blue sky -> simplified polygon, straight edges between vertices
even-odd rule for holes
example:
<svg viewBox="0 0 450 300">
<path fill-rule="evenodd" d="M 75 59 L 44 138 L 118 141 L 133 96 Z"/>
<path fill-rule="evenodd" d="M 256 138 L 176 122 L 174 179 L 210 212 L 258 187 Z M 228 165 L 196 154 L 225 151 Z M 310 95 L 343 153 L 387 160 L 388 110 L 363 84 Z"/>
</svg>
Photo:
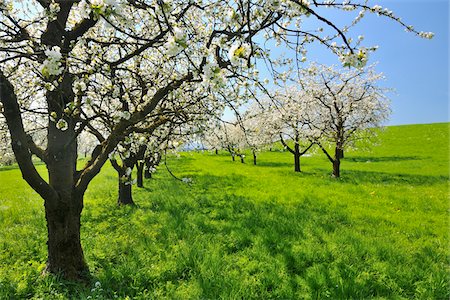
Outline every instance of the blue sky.
<svg viewBox="0 0 450 300">
<path fill-rule="evenodd" d="M 391 20 L 371 14 L 367 14 L 363 21 L 350 31 L 350 35 L 356 37 L 361 34 L 365 35 L 364 46 L 378 45 L 379 49 L 370 55 L 369 63 L 378 62 L 377 71 L 385 73 L 386 79 L 383 85 L 392 88 L 396 91 L 388 95 L 392 102 L 392 114 L 388 125 L 445 122 L 449 122 L 449 111 L 448 107 L 449 95 L 449 4 L 447 0 L 392 0 L 390 1 L 369 1 L 370 5 L 378 4 L 391 10 L 407 24 L 412 24 L 417 31 L 430 31 L 435 33 L 435 37 L 431 40 L 420 38 L 413 34 L 405 32 L 404 28 Z M 326 64 L 340 64 L 339 59 L 322 46 L 318 45 L 311 48 L 308 54 L 308 60 Z M 342 21 L 340 15 L 333 19 L 332 10 L 327 16 L 338 23 Z"/>
</svg>

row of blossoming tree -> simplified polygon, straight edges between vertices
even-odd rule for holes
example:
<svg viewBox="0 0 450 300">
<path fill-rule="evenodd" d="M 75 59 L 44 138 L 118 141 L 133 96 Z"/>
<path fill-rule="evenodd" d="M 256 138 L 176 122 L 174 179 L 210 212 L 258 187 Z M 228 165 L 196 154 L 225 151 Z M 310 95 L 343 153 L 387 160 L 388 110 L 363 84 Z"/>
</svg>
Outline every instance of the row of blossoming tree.
<svg viewBox="0 0 450 300">
<path fill-rule="evenodd" d="M 379 129 L 390 113 L 389 102 L 385 95 L 387 89 L 378 86 L 383 75 L 375 72 L 373 66 L 366 68 L 344 70 L 320 65 L 312 64 L 307 68 L 300 70 L 299 80 L 290 84 L 286 82 L 284 88 L 276 90 L 272 95 L 259 99 L 255 99 L 251 106 L 234 123 L 213 125 L 204 135 L 205 145 L 210 148 L 219 149 L 226 149 L 232 156 L 238 155 L 242 158 L 241 149 L 248 148 L 252 151 L 254 164 L 256 164 L 256 153 L 263 147 L 272 145 L 275 141 L 279 141 L 294 156 L 294 171 L 301 172 L 300 158 L 309 151 L 313 145 L 317 145 L 331 162 L 333 167 L 333 176 L 340 177 L 340 163 L 345 148 L 357 145 L 359 141 L 366 141 L 365 145 L 374 140 Z M 287 141 L 292 141 L 293 148 Z M 330 146 L 335 152 L 329 151 Z"/>
<path fill-rule="evenodd" d="M 346 66 L 363 67 L 372 48 L 363 46 L 360 40 L 353 40 L 348 32 L 368 13 L 378 14 L 394 21 L 420 36 L 431 37 L 429 33 L 418 32 L 406 25 L 390 11 L 377 5 L 369 6 L 366 1 L 250 0 L 192 0 L 188 1 L 136 0 L 1 0 L 0 6 L 0 110 L 3 116 L 1 122 L 6 123 L 12 150 L 24 179 L 44 200 L 48 234 L 48 255 L 46 272 L 62 274 L 65 278 L 81 280 L 89 273 L 80 242 L 80 216 L 83 209 L 83 197 L 90 183 L 109 159 L 115 162 L 113 153 L 122 152 L 125 160 L 131 156 L 131 140 L 136 139 L 135 133 L 151 135 L 164 126 L 178 125 L 200 115 L 216 114 L 229 104 L 244 101 L 243 97 L 234 97 L 233 90 L 238 86 L 251 86 L 264 90 L 264 85 L 258 78 L 257 66 L 266 64 L 276 78 L 284 69 L 306 60 L 306 45 L 314 42 L 322 44 L 340 57 Z M 82 168 L 77 168 L 78 137 L 83 134 L 93 135 L 98 143 L 92 150 L 89 161 Z M 339 27 L 326 17 L 331 9 L 350 15 L 349 26 Z M 293 53 L 296 62 L 279 56 L 269 48 L 280 46 Z M 36 170 L 34 156 L 45 162 L 48 172 L 48 181 Z M 115 160 L 121 178 L 129 173 L 126 161 L 119 162 Z M 319 28 L 307 28 L 302 22 L 309 17 Z"/>
</svg>

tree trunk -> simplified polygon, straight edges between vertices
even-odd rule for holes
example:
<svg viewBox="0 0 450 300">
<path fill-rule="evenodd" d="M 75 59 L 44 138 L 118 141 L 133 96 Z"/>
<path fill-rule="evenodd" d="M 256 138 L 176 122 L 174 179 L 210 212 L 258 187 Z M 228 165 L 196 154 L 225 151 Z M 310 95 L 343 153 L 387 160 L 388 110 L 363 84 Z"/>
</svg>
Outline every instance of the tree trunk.
<svg viewBox="0 0 450 300">
<path fill-rule="evenodd" d="M 152 173 L 150 171 L 149 167 L 147 167 L 144 172 L 144 178 L 148 179 L 152 178 Z"/>
<path fill-rule="evenodd" d="M 86 280 L 89 276 L 89 270 L 84 258 L 80 240 L 80 219 L 83 206 L 83 195 L 72 195 L 71 199 L 62 199 L 55 205 L 45 204 L 45 213 L 48 231 L 48 259 L 45 271 L 55 274 L 60 274 L 65 278 L 71 280 Z"/>
<path fill-rule="evenodd" d="M 344 158 L 344 153 L 343 149 L 336 149 L 338 157 L 341 159 Z"/>
<path fill-rule="evenodd" d="M 132 189 L 131 176 L 119 176 L 119 182 L 118 201 L 118 205 L 135 205 L 135 204 L 132 198 Z M 126 180 L 123 179 L 126 177 Z"/>
<path fill-rule="evenodd" d="M 231 155 L 233 163 L 235 160 L 235 155 L 233 153 Z"/>
<path fill-rule="evenodd" d="M 215 149 L 215 154 L 218 155 L 218 149 Z"/>
<path fill-rule="evenodd" d="M 257 157 L 255 152 L 253 152 L 253 164 L 256 165 L 257 163 Z"/>
<path fill-rule="evenodd" d="M 333 163 L 333 176 L 337 178 L 341 177 L 340 176 L 340 159 L 335 159 Z"/>
<path fill-rule="evenodd" d="M 80 220 L 83 207 L 83 201 L 84 191 L 76 190 L 75 189 L 77 154 L 77 145 L 74 127 L 75 123 L 67 117 L 68 129 L 64 131 L 56 128 L 55 123 L 50 121 L 47 134 L 48 144 L 47 149 L 48 155 L 48 159 L 46 163 L 49 177 L 49 185 L 57 192 L 57 197 L 49 199 L 45 199 L 45 214 L 47 223 L 48 235 L 48 258 L 46 272 L 62 275 L 65 279 L 74 280 L 86 280 L 89 274 L 89 270 L 85 262 L 80 240 Z M 49 100 L 49 110 L 61 113 L 58 102 L 60 95 L 56 93 L 49 92 L 48 97 L 53 99 Z M 69 85 L 67 76 L 61 86 Z M 65 102 L 68 99 L 74 99 L 70 95 L 66 95 Z"/>
<path fill-rule="evenodd" d="M 244 160 L 244 159 L 243 155 L 239 155 L 240 157 L 240 159 L 241 163 L 245 163 Z"/>
<path fill-rule="evenodd" d="M 342 150 L 337 147 L 335 149 L 335 157 L 333 161 L 333 175 L 334 177 L 339 178 L 340 176 L 340 156 L 342 152 Z"/>
<path fill-rule="evenodd" d="M 142 188 L 144 187 L 143 178 L 144 164 L 143 162 L 139 162 L 136 164 L 137 170 L 137 187 Z"/>
<path fill-rule="evenodd" d="M 295 172 L 301 172 L 300 163 L 300 151 L 299 144 L 297 143 L 295 143 L 294 148 L 294 168 Z"/>
</svg>

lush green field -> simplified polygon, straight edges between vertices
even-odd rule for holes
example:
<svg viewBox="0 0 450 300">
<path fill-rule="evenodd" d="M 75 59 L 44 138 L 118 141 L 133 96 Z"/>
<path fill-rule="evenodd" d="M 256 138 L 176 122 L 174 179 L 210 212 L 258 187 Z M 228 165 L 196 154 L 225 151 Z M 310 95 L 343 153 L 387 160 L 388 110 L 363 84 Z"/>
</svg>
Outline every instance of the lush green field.
<svg viewBox="0 0 450 300">
<path fill-rule="evenodd" d="M 46 231 L 42 200 L 23 182 L 17 168 L 0 168 L 0 299 L 85 299 L 135 298 L 140 299 L 311 299 L 446 299 L 450 298 L 449 277 L 449 124 L 425 125 L 390 127 L 381 136 L 381 145 L 368 152 L 346 152 L 342 165 L 342 179 L 330 177 L 331 165 L 321 153 L 302 158 L 302 174 L 293 173 L 293 157 L 287 152 L 263 152 L 258 156 L 258 166 L 253 166 L 249 154 L 247 163 L 234 162 L 224 153 L 183 153 L 180 158 L 169 158 L 168 165 L 177 176 L 193 178 L 190 185 L 174 180 L 162 165 L 143 190 L 135 188 L 135 201 L 139 207 L 116 207 L 116 176 L 108 165 L 94 181 L 87 193 L 82 218 L 82 243 L 94 279 L 88 287 L 40 275 L 46 260 Z"/>
</svg>

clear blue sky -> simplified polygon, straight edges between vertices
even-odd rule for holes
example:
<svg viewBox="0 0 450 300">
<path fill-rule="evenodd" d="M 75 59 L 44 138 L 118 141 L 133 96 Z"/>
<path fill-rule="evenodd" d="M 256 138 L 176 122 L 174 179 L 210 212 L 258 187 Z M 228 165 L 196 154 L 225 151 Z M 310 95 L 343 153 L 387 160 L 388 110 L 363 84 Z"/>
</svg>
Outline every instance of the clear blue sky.
<svg viewBox="0 0 450 300">
<path fill-rule="evenodd" d="M 419 31 L 430 31 L 435 33 L 435 37 L 431 40 L 420 38 L 413 34 L 405 32 L 403 28 L 391 20 L 368 13 L 361 23 L 349 33 L 356 38 L 359 34 L 365 35 L 364 46 L 379 45 L 379 49 L 370 55 L 369 63 L 378 62 L 377 71 L 385 73 L 386 81 L 382 84 L 396 90 L 390 96 L 393 112 L 388 125 L 442 122 L 449 122 L 449 4 L 448 0 L 393 0 L 389 1 L 369 1 L 370 5 L 378 4 L 391 10 L 407 24 L 411 24 Z M 308 60 L 326 64 L 340 64 L 338 59 L 322 46 L 314 46 L 308 54 Z M 339 23 L 341 16 L 334 18 L 330 10 L 329 18 Z"/>
</svg>

